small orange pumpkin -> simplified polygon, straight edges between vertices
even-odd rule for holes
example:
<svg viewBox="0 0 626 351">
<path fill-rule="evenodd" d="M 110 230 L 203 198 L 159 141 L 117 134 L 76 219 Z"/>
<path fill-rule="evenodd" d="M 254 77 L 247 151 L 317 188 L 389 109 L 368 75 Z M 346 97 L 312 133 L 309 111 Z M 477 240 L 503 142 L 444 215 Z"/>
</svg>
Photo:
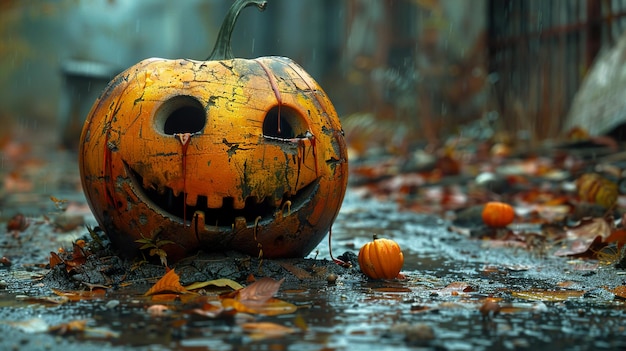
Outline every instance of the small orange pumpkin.
<svg viewBox="0 0 626 351">
<path fill-rule="evenodd" d="M 618 185 L 610 180 L 597 173 L 586 173 L 579 177 L 576 182 L 578 193 L 580 200 L 600 205 L 608 209 L 613 208 L 616 204 L 619 193 Z"/>
<path fill-rule="evenodd" d="M 358 260 L 361 271 L 369 277 L 375 279 L 392 279 L 397 277 L 402 268 L 404 261 L 404 257 L 399 245 L 391 239 L 379 238 L 375 234 L 372 241 L 365 244 L 360 250 L 358 256 Z"/>
<path fill-rule="evenodd" d="M 482 220 L 487 226 L 496 228 L 505 227 L 511 223 L 512 223 L 515 217 L 515 213 L 513 208 L 511 205 L 501 202 L 494 202 L 496 201 L 486 203 L 483 209 L 482 214 Z"/>
<path fill-rule="evenodd" d="M 166 252 L 171 262 L 199 249 L 214 251 L 236 250 L 265 257 L 301 257 L 312 251 L 327 233 L 339 210 L 347 185 L 347 150 L 338 116 L 329 98 L 309 74 L 292 60 L 284 57 L 233 58 L 230 37 L 240 11 L 247 6 L 265 7 L 266 2 L 258 0 L 237 0 L 231 7 L 219 32 L 215 48 L 207 60 L 148 58 L 127 69 L 112 80 L 96 102 L 87 117 L 81 137 L 79 162 L 83 189 L 95 217 L 116 246 L 132 253 L 140 248 L 139 242 L 153 241 Z"/>
</svg>

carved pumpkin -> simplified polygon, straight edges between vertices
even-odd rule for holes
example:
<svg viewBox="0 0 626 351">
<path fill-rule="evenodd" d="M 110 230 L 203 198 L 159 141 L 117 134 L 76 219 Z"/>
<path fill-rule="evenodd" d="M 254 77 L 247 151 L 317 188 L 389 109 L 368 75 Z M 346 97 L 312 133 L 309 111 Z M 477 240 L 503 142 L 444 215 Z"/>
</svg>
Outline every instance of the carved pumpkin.
<svg viewBox="0 0 626 351">
<path fill-rule="evenodd" d="M 264 9 L 265 1 L 237 0 L 230 9 L 219 33 L 215 48 L 207 61 L 151 58 L 138 63 L 114 78 L 93 106 L 86 120 L 81 137 L 80 164 L 82 183 L 88 202 L 96 218 L 116 246 L 136 253 L 138 240 L 168 243 L 161 247 L 171 259 L 178 259 L 200 248 L 208 251 L 235 250 L 265 257 L 300 257 L 309 253 L 327 233 L 339 210 L 347 184 L 347 154 L 341 126 L 333 105 L 321 88 L 299 65 L 286 57 L 233 58 L 230 46 L 230 35 L 240 11 L 249 4 Z"/>
<path fill-rule="evenodd" d="M 404 258 L 399 245 L 392 239 L 378 238 L 375 234 L 372 241 L 363 245 L 358 254 L 358 260 L 361 271 L 369 277 L 375 279 L 392 279 L 397 277 L 401 270 L 404 262 Z"/>
</svg>

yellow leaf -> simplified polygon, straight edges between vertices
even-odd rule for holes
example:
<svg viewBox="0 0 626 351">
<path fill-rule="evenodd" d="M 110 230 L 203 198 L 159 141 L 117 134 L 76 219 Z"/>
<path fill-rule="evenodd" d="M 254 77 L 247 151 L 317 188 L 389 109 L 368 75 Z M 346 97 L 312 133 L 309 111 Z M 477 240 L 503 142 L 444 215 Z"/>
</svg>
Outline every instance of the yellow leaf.
<svg viewBox="0 0 626 351">
<path fill-rule="evenodd" d="M 567 300 L 571 298 L 578 298 L 582 296 L 586 291 L 568 290 L 530 290 L 528 291 L 511 292 L 512 296 L 523 299 L 527 300 L 536 301 L 549 301 L 553 302 L 558 301 L 563 301 Z"/>
<path fill-rule="evenodd" d="M 230 279 L 224 278 L 220 278 L 222 279 L 217 279 L 208 281 L 191 283 L 193 284 L 184 287 L 188 290 L 195 290 L 203 288 L 210 285 L 218 287 L 228 287 L 234 290 L 238 290 L 243 288 L 243 286 L 236 282 Z"/>
<path fill-rule="evenodd" d="M 249 323 L 243 323 L 241 326 L 244 332 L 252 334 L 251 337 L 255 339 L 260 339 L 268 337 L 280 337 L 289 334 L 294 333 L 295 329 L 274 323 L 270 322 L 251 322 Z"/>
<path fill-rule="evenodd" d="M 282 300 L 272 298 L 262 303 L 256 303 L 248 301 L 241 301 L 231 298 L 222 299 L 222 306 L 226 309 L 230 308 L 242 313 L 259 314 L 270 316 L 293 313 L 297 310 L 297 306 Z"/>
</svg>

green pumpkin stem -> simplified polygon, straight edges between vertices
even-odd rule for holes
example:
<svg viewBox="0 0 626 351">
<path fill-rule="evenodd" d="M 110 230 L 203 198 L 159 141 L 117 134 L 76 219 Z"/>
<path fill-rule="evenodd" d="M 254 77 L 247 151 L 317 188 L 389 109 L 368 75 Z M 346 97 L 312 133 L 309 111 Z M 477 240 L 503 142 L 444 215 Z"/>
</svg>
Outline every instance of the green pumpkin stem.
<svg viewBox="0 0 626 351">
<path fill-rule="evenodd" d="M 267 4 L 267 2 L 263 0 L 236 0 L 230 8 L 226 16 L 218 34 L 215 46 L 211 54 L 206 61 L 223 60 L 234 59 L 231 46 L 231 36 L 235 26 L 236 21 L 242 9 L 246 7 L 254 5 L 258 7 L 260 11 L 264 10 Z"/>
</svg>

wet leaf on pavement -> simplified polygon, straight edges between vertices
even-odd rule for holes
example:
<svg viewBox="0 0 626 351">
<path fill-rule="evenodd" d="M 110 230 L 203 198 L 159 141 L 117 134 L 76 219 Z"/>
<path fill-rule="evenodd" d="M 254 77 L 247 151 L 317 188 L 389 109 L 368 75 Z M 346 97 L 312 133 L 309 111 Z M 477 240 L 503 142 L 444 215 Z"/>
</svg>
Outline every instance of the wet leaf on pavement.
<svg viewBox="0 0 626 351">
<path fill-rule="evenodd" d="M 518 298 L 526 300 L 535 301 L 550 301 L 548 302 L 564 301 L 573 298 L 578 298 L 582 297 L 585 291 L 577 290 L 529 290 L 525 291 L 511 291 L 512 296 Z"/>
</svg>

